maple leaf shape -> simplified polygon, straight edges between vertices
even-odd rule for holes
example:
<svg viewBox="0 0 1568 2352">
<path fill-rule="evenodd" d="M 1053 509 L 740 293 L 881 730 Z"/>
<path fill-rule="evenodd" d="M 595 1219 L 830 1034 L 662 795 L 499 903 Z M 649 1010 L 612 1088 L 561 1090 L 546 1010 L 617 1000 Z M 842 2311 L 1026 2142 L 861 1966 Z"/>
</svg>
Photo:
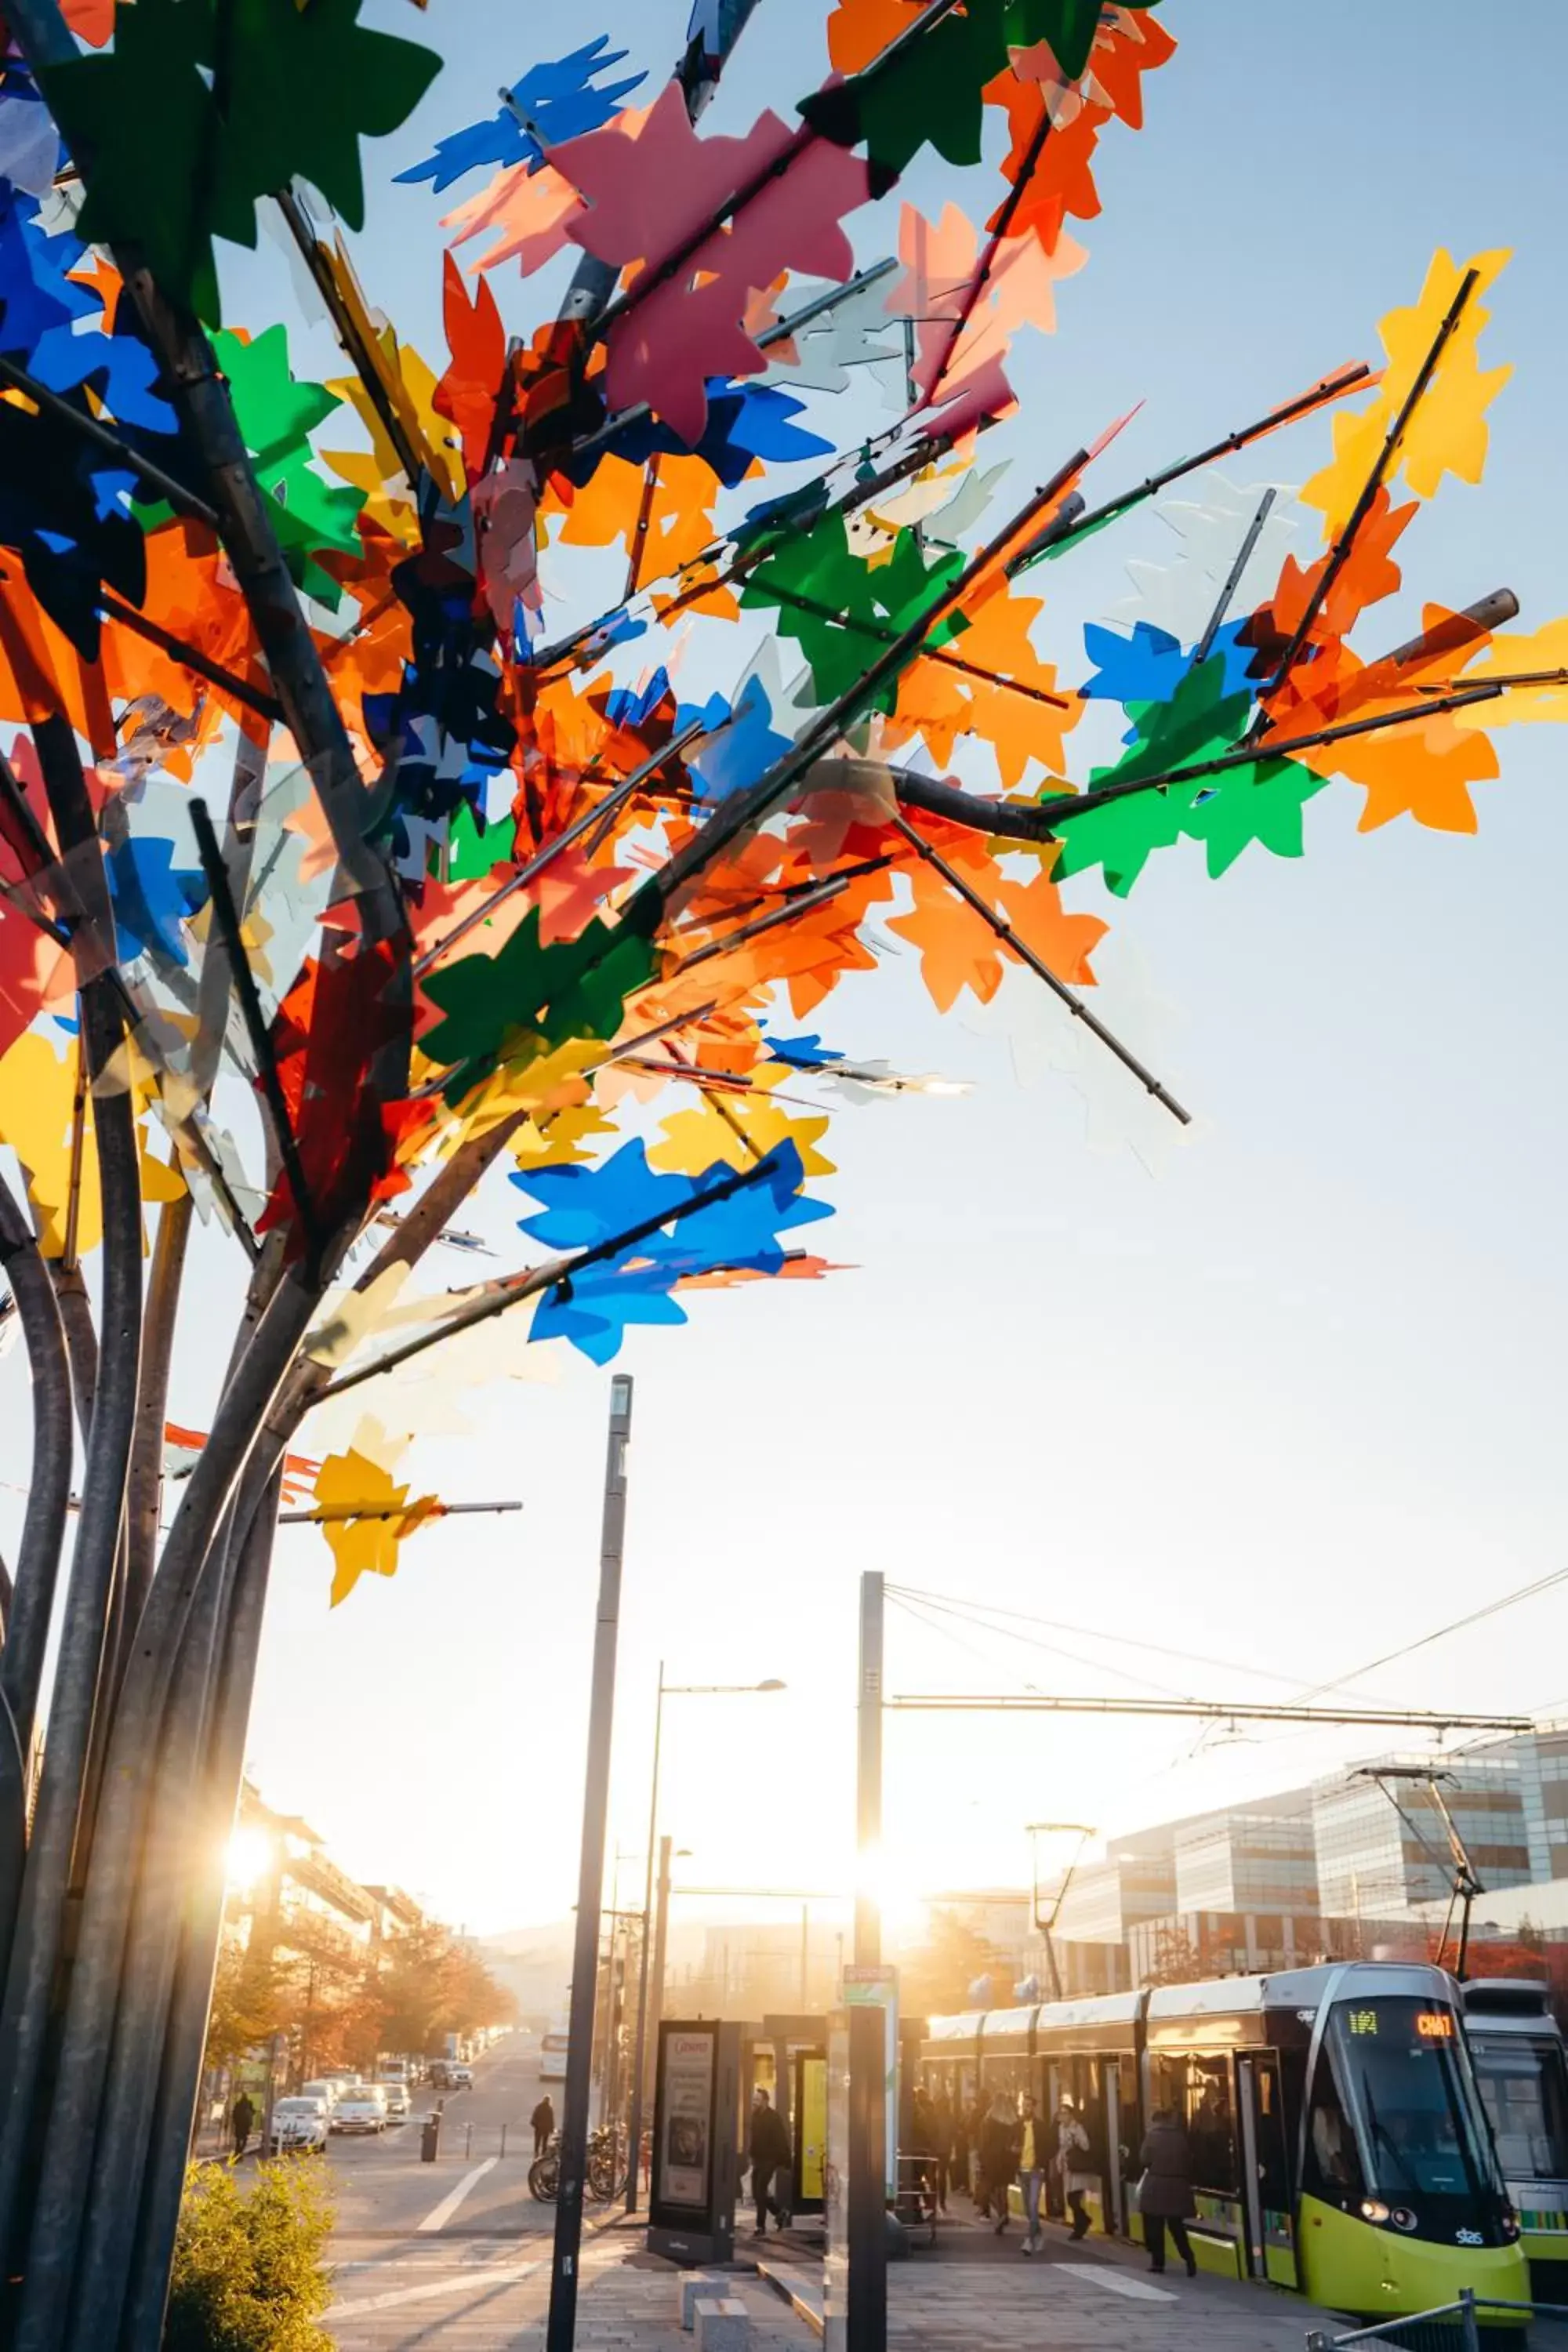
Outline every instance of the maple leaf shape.
<svg viewBox="0 0 1568 2352">
<path fill-rule="evenodd" d="M 767 362 L 745 326 L 752 293 L 769 287 L 785 268 L 838 279 L 851 274 L 855 257 L 839 219 L 869 195 L 867 166 L 825 141 L 805 142 L 772 112 L 764 112 L 744 138 L 699 138 L 689 119 L 680 85 L 674 80 L 632 130 L 630 117 L 556 149 L 551 162 L 586 202 L 566 223 L 567 236 L 598 258 L 617 267 L 637 265 L 626 292 L 630 306 L 608 330 L 605 395 L 612 411 L 645 402 L 690 445 L 700 439 L 707 421 L 707 378 L 760 374 Z M 657 275 L 670 255 L 684 247 L 727 200 L 752 186 L 757 190 L 722 226 L 703 236 L 668 278 Z"/>
<path fill-rule="evenodd" d="M 974 734 L 992 744 L 1004 788 L 1013 790 L 1023 781 L 1030 758 L 1039 759 L 1054 773 L 1059 773 L 1065 758 L 1064 737 L 1080 716 L 1080 705 L 1068 700 L 1064 708 L 1036 698 L 1058 691 L 1056 668 L 1037 656 L 1028 634 L 1044 604 L 1041 599 L 998 594 L 987 599 L 945 650 L 980 671 L 995 672 L 996 683 L 929 658 L 917 658 L 903 674 L 894 711 L 887 723 L 887 741 L 891 748 L 909 740 L 917 731 L 923 736 L 934 758 L 946 764 L 958 733 Z M 1036 690 L 1034 694 L 1011 691 L 1004 680 Z"/>
<path fill-rule="evenodd" d="M 389 1578 L 396 1573 L 402 1541 L 439 1508 L 436 1496 L 425 1496 L 409 1504 L 407 1484 L 398 1485 L 386 1466 L 357 1444 L 324 1459 L 314 1482 L 313 1500 L 321 1510 L 341 1512 L 358 1505 L 363 1510 L 391 1514 L 384 1517 L 350 1517 L 324 1520 L 322 1529 L 335 1562 L 330 1605 L 335 1608 L 346 1599 L 363 1575 L 372 1573 Z M 355 1438 L 366 1443 L 363 1423 Z"/>
<path fill-rule="evenodd" d="M 479 284 L 471 307 L 466 298 L 460 270 L 450 253 L 443 257 L 443 314 L 450 361 L 433 398 L 436 410 L 457 426 L 461 436 L 464 465 L 469 482 L 479 479 L 485 467 L 506 356 L 506 334 L 496 302 L 488 284 Z"/>
<path fill-rule="evenodd" d="M 212 237 L 256 245 L 256 202 L 300 176 L 320 188 L 351 228 L 363 228 L 359 138 L 389 134 L 410 114 L 442 62 L 433 52 L 356 24 L 362 0 L 122 0 L 116 12 L 113 50 L 43 68 L 39 82 L 73 152 L 91 157 L 78 231 L 85 242 L 140 246 L 164 293 L 215 323 L 220 315 Z"/>
</svg>

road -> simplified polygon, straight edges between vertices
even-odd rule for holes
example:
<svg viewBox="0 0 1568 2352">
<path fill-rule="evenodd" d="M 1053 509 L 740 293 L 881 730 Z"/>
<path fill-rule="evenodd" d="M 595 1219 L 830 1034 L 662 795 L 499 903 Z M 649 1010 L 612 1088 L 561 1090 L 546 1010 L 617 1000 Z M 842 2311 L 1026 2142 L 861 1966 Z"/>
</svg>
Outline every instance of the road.
<svg viewBox="0 0 1568 2352">
<path fill-rule="evenodd" d="M 541 2085 L 535 2037 L 510 2035 L 477 2063 L 472 2090 L 441 2095 L 424 2084 L 414 2095 L 412 2121 L 375 2137 L 333 2139 L 329 2161 L 338 2215 L 331 2246 L 336 2299 L 321 2324 L 343 2352 L 499 2352 L 499 2347 L 537 2343 L 547 2300 L 554 2208 L 531 2200 L 526 2184 L 533 2137 L 528 2119 L 544 2086 L 559 2105 L 561 2085 Z M 441 2154 L 434 2165 L 420 2161 L 421 2122 L 439 2097 L 443 2100 Z M 600 2255 L 590 2246 L 584 2259 L 584 2299 L 592 2274 L 626 2248 L 611 2240 Z"/>
</svg>

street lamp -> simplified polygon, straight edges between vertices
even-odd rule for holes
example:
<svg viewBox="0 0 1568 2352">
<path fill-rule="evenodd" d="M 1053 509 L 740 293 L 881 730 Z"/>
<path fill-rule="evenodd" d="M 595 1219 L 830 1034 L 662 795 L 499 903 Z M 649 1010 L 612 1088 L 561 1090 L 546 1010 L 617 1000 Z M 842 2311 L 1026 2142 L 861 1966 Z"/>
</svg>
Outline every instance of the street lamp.
<svg viewBox="0 0 1568 2352">
<path fill-rule="evenodd" d="M 637 2179 L 644 2103 L 646 2058 L 649 2039 L 649 1943 L 656 1940 L 658 1948 L 653 1984 L 654 2042 L 661 2000 L 668 1885 L 668 1839 L 661 1847 L 657 1834 L 663 1705 L 668 1696 L 747 1696 L 781 1693 L 788 1687 L 784 1680 L 773 1676 L 750 1685 L 677 1685 L 666 1684 L 663 1660 L 659 1664 L 651 1780 L 649 1823 L 645 1872 L 644 1916 L 631 2101 L 628 2180 L 625 2209 L 628 2215 L 637 2210 Z M 656 1849 L 659 1852 L 658 1907 L 655 1935 L 651 1939 L 647 1929 L 654 1907 L 654 1874 Z"/>
</svg>

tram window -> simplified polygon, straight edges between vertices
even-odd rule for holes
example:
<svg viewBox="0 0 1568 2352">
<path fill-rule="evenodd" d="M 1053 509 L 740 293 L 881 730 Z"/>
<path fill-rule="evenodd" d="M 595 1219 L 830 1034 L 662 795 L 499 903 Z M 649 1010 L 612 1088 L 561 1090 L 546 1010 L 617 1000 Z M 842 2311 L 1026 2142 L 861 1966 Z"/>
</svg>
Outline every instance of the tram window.
<svg viewBox="0 0 1568 2352">
<path fill-rule="evenodd" d="M 1493 2185 L 1493 2176 L 1454 2040 L 1429 2032 L 1435 2018 L 1448 2014 L 1400 1996 L 1356 2009 L 1336 2008 L 1330 2023 L 1337 2074 L 1355 2126 L 1369 2191 L 1380 2196 L 1455 2195 L 1473 2199 Z"/>
<path fill-rule="evenodd" d="M 1506 2039 L 1471 2036 L 1472 2059 L 1503 2174 L 1510 2179 L 1561 2179 L 1568 2177 L 1568 2075 L 1561 2045 L 1553 2040 L 1510 2036 Z"/>
<path fill-rule="evenodd" d="M 1336 2082 L 1327 2047 L 1320 2054 L 1314 2075 L 1307 2147 L 1304 2188 L 1327 2201 L 1347 2207 L 1359 2202 L 1365 2190 L 1355 2136 Z"/>
<path fill-rule="evenodd" d="M 1231 2063 L 1228 2057 L 1192 2055 L 1187 2062 L 1186 2124 L 1193 2152 L 1194 2183 L 1200 2187 L 1229 2193 L 1236 2191 L 1235 2137 L 1231 2087 Z"/>
</svg>

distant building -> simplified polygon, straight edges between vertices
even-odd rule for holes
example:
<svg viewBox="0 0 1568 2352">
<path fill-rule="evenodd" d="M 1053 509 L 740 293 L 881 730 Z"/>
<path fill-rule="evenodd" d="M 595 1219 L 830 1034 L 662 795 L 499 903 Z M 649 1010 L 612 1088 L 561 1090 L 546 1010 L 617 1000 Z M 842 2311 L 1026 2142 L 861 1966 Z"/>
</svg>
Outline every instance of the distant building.
<svg viewBox="0 0 1568 2352">
<path fill-rule="evenodd" d="M 1445 1895 L 1453 1877 L 1447 1834 L 1429 1790 L 1417 1780 L 1380 1783 L 1360 1773 L 1320 1781 L 1311 1794 L 1319 1893 L 1325 1911 L 1349 1916 L 1395 1916 Z M 1528 1884 L 1533 1874 L 1525 1804 L 1526 1774 L 1532 1780 L 1540 1814 L 1539 1759 L 1516 1752 L 1534 1741 L 1502 1743 L 1443 1758 L 1444 1799 L 1477 1873 L 1489 1890 Z M 1387 1758 L 1385 1762 L 1430 1764 L 1430 1759 Z M 1546 1861 L 1546 1842 L 1538 1836 L 1538 1861 Z"/>
</svg>

